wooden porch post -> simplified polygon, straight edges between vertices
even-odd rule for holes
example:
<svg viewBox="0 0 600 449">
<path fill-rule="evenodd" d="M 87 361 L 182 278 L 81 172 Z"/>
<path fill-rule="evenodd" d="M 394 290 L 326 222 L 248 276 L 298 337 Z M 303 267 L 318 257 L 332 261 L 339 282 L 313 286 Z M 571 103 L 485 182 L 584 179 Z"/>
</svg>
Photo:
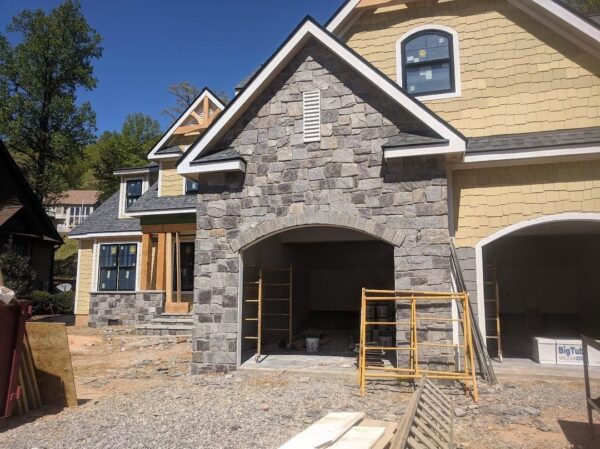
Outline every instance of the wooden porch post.
<svg viewBox="0 0 600 449">
<path fill-rule="evenodd" d="M 157 269 L 156 278 L 156 290 L 166 290 L 165 283 L 165 251 L 166 237 L 165 233 L 158 233 L 158 240 L 156 262 Z"/>
<path fill-rule="evenodd" d="M 169 306 L 173 301 L 173 236 L 171 232 L 166 233 L 165 264 L 164 263 L 166 274 L 165 272 L 166 304 L 165 310 L 167 310 L 171 307 Z"/>
<path fill-rule="evenodd" d="M 142 236 L 142 244 L 141 267 L 141 290 L 147 290 L 151 289 L 152 261 L 152 235 L 148 233 L 144 233 Z"/>
</svg>

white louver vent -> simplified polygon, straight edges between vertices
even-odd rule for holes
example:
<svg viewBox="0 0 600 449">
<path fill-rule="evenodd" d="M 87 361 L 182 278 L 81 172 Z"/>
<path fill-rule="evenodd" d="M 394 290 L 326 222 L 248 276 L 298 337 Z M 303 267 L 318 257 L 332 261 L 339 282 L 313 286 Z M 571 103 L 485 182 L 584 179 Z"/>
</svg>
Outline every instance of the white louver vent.
<svg viewBox="0 0 600 449">
<path fill-rule="evenodd" d="M 321 134 L 320 129 L 321 122 L 320 103 L 320 93 L 319 89 L 314 91 L 304 92 L 303 97 L 303 120 L 304 142 L 315 142 L 320 141 Z"/>
</svg>

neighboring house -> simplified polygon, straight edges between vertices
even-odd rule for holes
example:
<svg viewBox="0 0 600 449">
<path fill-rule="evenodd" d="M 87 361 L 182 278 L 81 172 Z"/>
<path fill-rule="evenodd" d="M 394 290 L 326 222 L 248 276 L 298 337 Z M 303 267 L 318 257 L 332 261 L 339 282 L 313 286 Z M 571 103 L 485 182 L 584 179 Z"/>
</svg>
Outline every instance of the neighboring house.
<svg viewBox="0 0 600 449">
<path fill-rule="evenodd" d="M 0 140 L 0 177 L 2 181 L 0 189 L 0 253 L 6 251 L 8 245 L 21 255 L 29 257 L 31 266 L 35 272 L 34 288 L 48 291 L 51 285 L 53 269 L 54 252 L 56 248 L 62 244 L 62 240 L 45 211 L 42 205 L 34 194 L 22 173 L 6 148 Z"/>
<path fill-rule="evenodd" d="M 53 205 L 47 207 L 47 213 L 52 218 L 59 233 L 69 233 L 74 227 L 78 225 L 93 212 L 98 203 L 100 192 L 96 190 L 68 190 L 63 192 Z"/>
<path fill-rule="evenodd" d="M 481 333 L 492 337 L 499 318 L 506 355 L 528 355 L 532 336 L 573 336 L 598 333 L 600 284 L 597 280 L 600 240 L 600 27 L 555 0 L 456 0 L 446 1 L 348 0 L 324 27 L 306 18 L 251 78 L 208 130 L 190 141 L 176 165 L 176 173 L 197 183 L 196 204 L 181 205 L 195 215 L 193 371 L 235 369 L 256 344 L 256 266 L 281 270 L 293 266 L 293 295 L 285 289 L 292 280 L 264 281 L 270 290 L 262 293 L 275 302 L 294 298 L 293 315 L 263 330 L 263 343 L 281 345 L 289 322 L 296 334 L 312 327 L 357 333 L 360 288 L 442 290 L 453 289 L 448 239 L 454 238 Z M 154 232 L 162 232 L 163 221 L 150 213 L 146 208 L 134 245 L 141 242 L 154 255 Z M 458 328 L 436 324 L 419 326 L 419 336 L 447 344 L 460 344 Z M 102 248 L 87 242 L 80 253 L 94 277 L 108 264 Z M 456 363 L 454 350 L 421 354 L 419 360 L 434 369 Z M 97 298 L 116 308 L 125 304 L 124 295 L 112 292 Z M 97 301 L 91 305 L 90 322 L 98 322 L 106 313 Z M 384 333 L 405 342 L 406 328 Z M 148 258 L 139 264 L 145 280 L 151 266 Z M 124 305 L 134 311 L 150 294 Z M 79 296 L 80 313 L 87 312 L 87 297 Z M 272 315 L 287 316 L 286 310 L 273 307 Z M 495 293 L 499 291 L 500 315 L 496 315 Z M 456 310 L 435 311 L 456 316 Z M 148 199 L 162 196 L 149 190 Z M 491 351 L 498 341 L 489 339 Z"/>
<path fill-rule="evenodd" d="M 114 173 L 121 179 L 119 191 L 96 209 L 84 222 L 69 233 L 69 238 L 79 239 L 78 269 L 75 313 L 80 323 L 89 320 L 89 325 L 129 324 L 147 321 L 161 313 L 186 313 L 190 311 L 193 297 L 194 242 L 196 226 L 196 198 L 197 184 L 176 173 L 176 164 L 183 152 L 201 135 L 224 108 L 224 104 L 208 89 L 204 89 L 188 110 L 173 124 L 148 155 L 149 165 L 145 167 L 121 169 Z"/>
</svg>

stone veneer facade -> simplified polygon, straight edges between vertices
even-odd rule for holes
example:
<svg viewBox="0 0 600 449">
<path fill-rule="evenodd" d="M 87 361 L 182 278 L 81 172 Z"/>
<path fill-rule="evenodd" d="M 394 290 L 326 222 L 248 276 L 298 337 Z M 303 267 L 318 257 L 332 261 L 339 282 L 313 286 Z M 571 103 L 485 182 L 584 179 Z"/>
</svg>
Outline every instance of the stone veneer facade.
<svg viewBox="0 0 600 449">
<path fill-rule="evenodd" d="M 385 163 L 381 146 L 388 138 L 402 132 L 428 132 L 421 124 L 398 105 L 376 89 L 360 75 L 319 44 L 310 40 L 213 149 L 235 148 L 247 163 L 246 173 L 224 173 L 201 175 L 198 201 L 195 281 L 193 349 L 192 371 L 228 371 L 236 368 L 238 341 L 238 308 L 242 302 L 238 295 L 240 251 L 261 238 L 279 231 L 305 225 L 333 225 L 361 231 L 391 243 L 394 249 L 396 289 L 448 290 L 450 286 L 450 264 L 448 244 L 447 179 L 443 158 L 414 158 Z M 303 143 L 302 92 L 316 89 L 321 90 L 322 137 L 320 142 Z M 449 340 L 448 329 L 438 330 L 434 339 Z"/>
<path fill-rule="evenodd" d="M 143 292 L 107 292 L 91 293 L 89 316 L 89 326 L 94 327 L 106 326 L 110 324 L 121 325 L 130 325 L 146 323 L 156 317 L 160 316 L 165 299 L 165 293 L 160 291 L 147 291 Z"/>
</svg>

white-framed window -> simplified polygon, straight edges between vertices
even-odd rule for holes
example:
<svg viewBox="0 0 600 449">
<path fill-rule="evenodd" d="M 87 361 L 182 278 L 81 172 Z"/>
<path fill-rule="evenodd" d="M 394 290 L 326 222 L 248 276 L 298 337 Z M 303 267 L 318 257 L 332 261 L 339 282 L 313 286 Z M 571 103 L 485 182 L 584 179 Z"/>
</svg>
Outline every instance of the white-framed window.
<svg viewBox="0 0 600 449">
<path fill-rule="evenodd" d="M 454 30 L 445 26 L 433 25 L 425 25 L 413 29 L 406 33 L 397 42 L 397 81 L 403 87 L 405 91 L 421 100 L 430 100 L 457 97 L 461 95 L 460 62 L 458 33 Z"/>
<path fill-rule="evenodd" d="M 100 244 L 99 249 L 98 272 L 98 291 L 134 291 L 136 288 L 136 281 L 138 253 L 138 243 L 116 243 L 114 244 Z"/>
<path fill-rule="evenodd" d="M 315 90 L 313 91 L 308 91 L 303 93 L 303 122 L 304 142 L 318 142 L 321 138 L 321 95 L 319 90 Z"/>
<path fill-rule="evenodd" d="M 143 179 L 130 179 L 125 181 L 125 212 L 142 196 L 143 184 Z"/>
<path fill-rule="evenodd" d="M 192 180 L 194 179 L 185 178 L 185 194 L 188 195 L 197 194 L 199 189 L 199 185 L 198 181 Z"/>
</svg>

